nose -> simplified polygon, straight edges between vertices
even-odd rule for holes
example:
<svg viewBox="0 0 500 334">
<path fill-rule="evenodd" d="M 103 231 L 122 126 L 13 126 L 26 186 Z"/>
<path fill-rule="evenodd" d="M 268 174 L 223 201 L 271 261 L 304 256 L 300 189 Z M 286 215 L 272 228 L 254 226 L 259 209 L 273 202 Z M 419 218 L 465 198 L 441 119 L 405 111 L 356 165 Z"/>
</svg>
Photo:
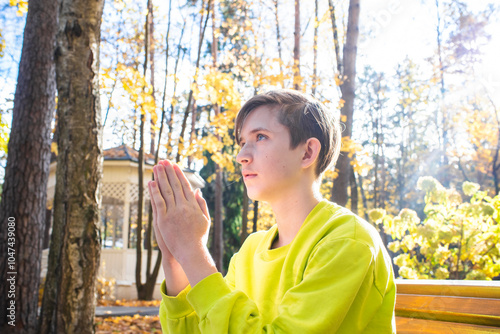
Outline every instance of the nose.
<svg viewBox="0 0 500 334">
<path fill-rule="evenodd" d="M 241 164 L 241 165 L 250 163 L 252 160 L 252 158 L 248 148 L 248 144 L 241 148 L 241 149 L 239 153 L 237 154 L 236 161 Z"/>
</svg>

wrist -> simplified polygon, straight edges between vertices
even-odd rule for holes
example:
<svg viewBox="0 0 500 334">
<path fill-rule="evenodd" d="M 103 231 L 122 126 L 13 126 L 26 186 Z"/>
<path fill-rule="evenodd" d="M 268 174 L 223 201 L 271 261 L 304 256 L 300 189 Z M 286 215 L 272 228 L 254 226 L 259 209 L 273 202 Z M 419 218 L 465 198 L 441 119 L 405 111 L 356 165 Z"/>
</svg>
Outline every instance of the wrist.
<svg viewBox="0 0 500 334">
<path fill-rule="evenodd" d="M 214 273 L 218 272 L 215 263 L 210 254 L 206 246 L 201 246 L 194 249 L 190 252 L 186 252 L 182 258 L 179 261 L 188 279 L 191 286 L 193 287 L 200 281 L 206 277 Z"/>
</svg>

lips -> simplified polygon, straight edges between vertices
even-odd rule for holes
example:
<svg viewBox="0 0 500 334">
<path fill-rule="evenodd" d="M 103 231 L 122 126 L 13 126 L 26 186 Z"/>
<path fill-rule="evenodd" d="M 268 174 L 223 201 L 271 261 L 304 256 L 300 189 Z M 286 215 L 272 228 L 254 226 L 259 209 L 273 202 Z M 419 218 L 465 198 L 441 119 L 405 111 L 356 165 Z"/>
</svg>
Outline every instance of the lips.
<svg viewBox="0 0 500 334">
<path fill-rule="evenodd" d="M 257 176 L 257 173 L 252 172 L 248 171 L 243 171 L 242 173 L 244 180 L 252 179 L 253 178 Z"/>
</svg>

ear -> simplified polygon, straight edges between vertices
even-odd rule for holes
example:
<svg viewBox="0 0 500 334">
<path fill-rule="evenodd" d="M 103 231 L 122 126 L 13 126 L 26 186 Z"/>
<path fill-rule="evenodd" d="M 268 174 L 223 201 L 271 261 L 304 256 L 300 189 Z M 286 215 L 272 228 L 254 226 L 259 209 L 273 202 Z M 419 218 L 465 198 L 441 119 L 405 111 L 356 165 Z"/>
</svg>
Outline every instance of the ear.
<svg viewBox="0 0 500 334">
<path fill-rule="evenodd" d="M 320 141 L 316 138 L 312 137 L 307 140 L 303 145 L 304 150 L 304 154 L 302 160 L 302 164 L 301 164 L 303 168 L 309 168 L 309 167 L 314 165 L 319 155 L 321 149 L 321 145 Z"/>
</svg>

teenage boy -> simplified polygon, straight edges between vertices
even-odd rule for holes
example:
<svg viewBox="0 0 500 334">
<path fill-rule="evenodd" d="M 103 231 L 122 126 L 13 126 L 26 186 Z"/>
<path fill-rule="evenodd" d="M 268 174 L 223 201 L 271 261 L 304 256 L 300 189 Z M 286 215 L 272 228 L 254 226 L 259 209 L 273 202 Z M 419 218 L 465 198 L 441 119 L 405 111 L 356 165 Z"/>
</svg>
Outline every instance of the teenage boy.
<svg viewBox="0 0 500 334">
<path fill-rule="evenodd" d="M 241 164 L 243 177 L 250 199 L 269 202 L 277 222 L 270 230 L 251 234 L 231 260 L 227 275 L 223 278 L 216 268 L 206 246 L 210 223 L 207 206 L 199 190 L 193 192 L 185 176 L 177 165 L 164 161 L 154 167 L 155 180 L 148 183 L 153 205 L 154 225 L 163 260 L 165 279 L 161 287 L 162 297 L 160 317 L 163 333 L 395 333 L 394 307 L 395 301 L 395 288 L 391 261 L 377 232 L 372 226 L 348 210 L 321 198 L 319 191 L 322 173 L 336 161 L 339 153 L 341 136 L 338 122 L 321 103 L 296 91 L 278 90 L 255 96 L 244 105 L 236 117 L 235 136 L 241 149 L 236 159 Z"/>
</svg>

